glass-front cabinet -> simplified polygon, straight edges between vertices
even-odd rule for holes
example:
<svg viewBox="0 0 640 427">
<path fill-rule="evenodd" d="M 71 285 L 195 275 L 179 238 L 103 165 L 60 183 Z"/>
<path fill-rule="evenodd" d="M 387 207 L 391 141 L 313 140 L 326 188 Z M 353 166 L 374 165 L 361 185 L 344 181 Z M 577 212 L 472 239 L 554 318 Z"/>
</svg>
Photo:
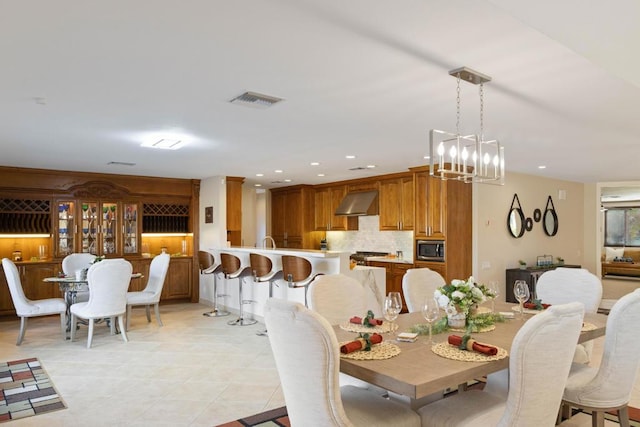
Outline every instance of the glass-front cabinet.
<svg viewBox="0 0 640 427">
<path fill-rule="evenodd" d="M 57 228 L 54 235 L 55 241 L 56 255 L 62 257 L 70 253 L 88 253 L 100 256 L 112 257 L 139 253 L 139 242 L 140 238 L 138 220 L 138 202 L 122 202 L 103 200 L 90 200 L 68 201 L 57 201 Z"/>
</svg>

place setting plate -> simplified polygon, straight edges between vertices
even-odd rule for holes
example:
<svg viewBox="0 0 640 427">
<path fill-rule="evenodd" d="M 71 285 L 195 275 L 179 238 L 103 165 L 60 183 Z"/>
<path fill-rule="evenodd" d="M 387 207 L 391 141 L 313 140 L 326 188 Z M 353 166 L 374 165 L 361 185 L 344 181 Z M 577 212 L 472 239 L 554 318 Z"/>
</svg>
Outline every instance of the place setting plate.
<svg viewBox="0 0 640 427">
<path fill-rule="evenodd" d="M 361 324 L 357 324 L 347 321 L 340 324 L 339 327 L 343 330 L 350 332 L 361 333 L 387 333 L 392 332 L 392 326 L 394 330 L 397 329 L 397 325 L 388 321 L 384 321 L 382 325 L 370 326 L 366 326 Z"/>
<path fill-rule="evenodd" d="M 357 360 L 382 360 L 391 358 L 400 354 L 400 347 L 395 344 L 384 341 L 382 342 L 371 346 L 371 350 L 367 351 L 361 350 L 345 354 L 341 353 L 340 356 L 341 358 Z M 346 341 L 339 344 L 341 346 L 351 341 Z"/>
</svg>

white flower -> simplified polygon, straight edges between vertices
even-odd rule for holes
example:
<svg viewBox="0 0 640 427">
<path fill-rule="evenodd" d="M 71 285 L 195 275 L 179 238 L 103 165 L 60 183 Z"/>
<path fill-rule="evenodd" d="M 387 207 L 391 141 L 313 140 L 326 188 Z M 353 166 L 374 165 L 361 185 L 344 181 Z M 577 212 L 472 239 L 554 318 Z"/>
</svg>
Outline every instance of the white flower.
<svg viewBox="0 0 640 427">
<path fill-rule="evenodd" d="M 464 299 L 467 295 L 463 292 L 459 290 L 457 290 L 452 293 L 451 298 L 454 300 L 460 300 Z"/>
<path fill-rule="evenodd" d="M 455 287 L 459 287 L 461 286 L 466 285 L 466 282 L 462 280 L 457 279 L 453 279 L 451 282 L 451 284 Z"/>
<path fill-rule="evenodd" d="M 483 294 L 482 290 L 474 286 L 471 290 L 471 292 L 474 298 L 480 301 L 484 301 L 485 299 L 484 292 Z"/>
<path fill-rule="evenodd" d="M 439 307 L 443 308 L 447 307 L 450 301 L 449 297 L 441 293 L 439 289 L 434 292 L 434 298 L 437 300 Z"/>
</svg>

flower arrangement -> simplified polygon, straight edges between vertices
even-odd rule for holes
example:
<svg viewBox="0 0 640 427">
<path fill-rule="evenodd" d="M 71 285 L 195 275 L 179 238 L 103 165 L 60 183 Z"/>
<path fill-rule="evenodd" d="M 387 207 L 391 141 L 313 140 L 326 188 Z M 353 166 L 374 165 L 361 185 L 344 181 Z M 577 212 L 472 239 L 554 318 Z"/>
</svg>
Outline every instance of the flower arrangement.
<svg viewBox="0 0 640 427">
<path fill-rule="evenodd" d="M 466 281 L 457 279 L 453 279 L 451 283 L 437 289 L 434 294 L 439 306 L 444 309 L 448 314 L 463 313 L 469 317 L 470 310 L 490 298 L 495 298 L 494 292 L 489 289 L 484 285 L 476 283 L 474 278 L 471 276 Z"/>
</svg>

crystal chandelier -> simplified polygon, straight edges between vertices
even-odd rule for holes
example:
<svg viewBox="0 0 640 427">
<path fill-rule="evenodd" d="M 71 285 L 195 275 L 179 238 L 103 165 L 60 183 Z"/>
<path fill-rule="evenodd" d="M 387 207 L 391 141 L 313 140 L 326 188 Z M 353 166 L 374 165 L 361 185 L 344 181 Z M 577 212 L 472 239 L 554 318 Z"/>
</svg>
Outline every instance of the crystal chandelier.
<svg viewBox="0 0 640 427">
<path fill-rule="evenodd" d="M 449 71 L 449 74 L 457 78 L 456 123 L 456 133 L 433 129 L 430 131 L 429 138 L 430 174 L 443 180 L 458 180 L 468 183 L 479 182 L 500 185 L 504 185 L 504 149 L 497 140 L 485 140 L 483 132 L 483 113 L 484 107 L 483 86 L 485 82 L 492 81 L 490 77 L 465 67 Z M 480 104 L 480 129 L 479 134 L 461 135 L 460 130 L 460 83 L 461 79 L 479 86 Z"/>
</svg>

